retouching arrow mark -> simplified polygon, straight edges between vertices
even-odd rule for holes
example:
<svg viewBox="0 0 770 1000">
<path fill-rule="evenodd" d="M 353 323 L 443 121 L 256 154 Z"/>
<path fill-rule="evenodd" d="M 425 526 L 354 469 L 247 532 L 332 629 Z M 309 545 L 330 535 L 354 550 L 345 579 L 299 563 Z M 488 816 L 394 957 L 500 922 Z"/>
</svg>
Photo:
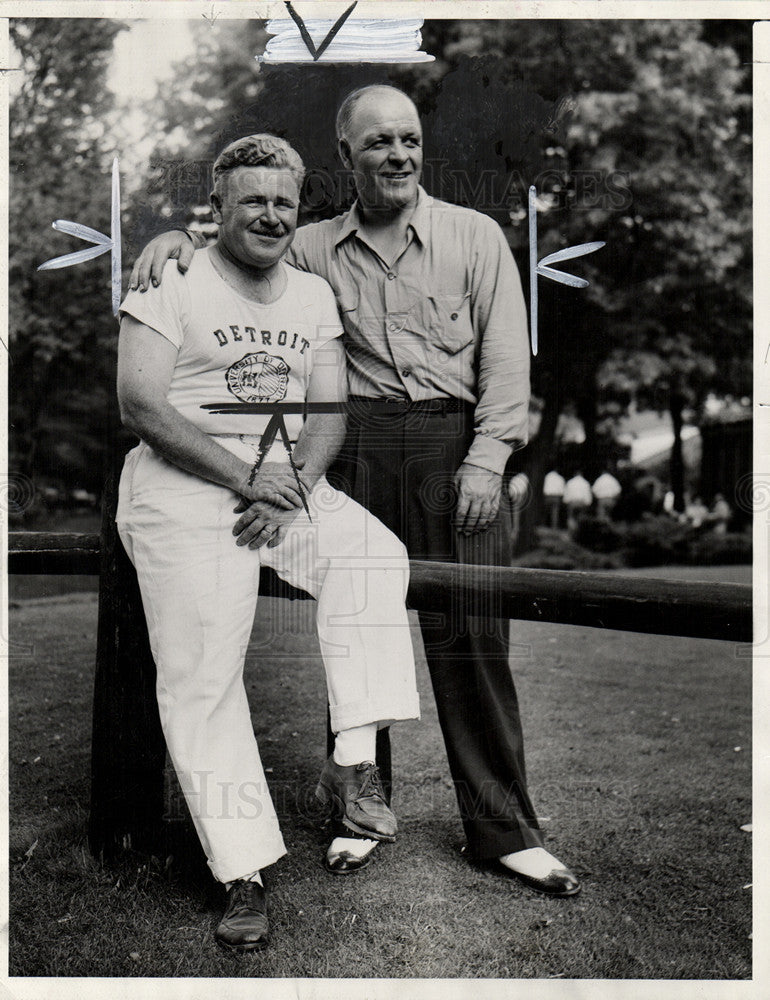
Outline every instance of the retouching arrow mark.
<svg viewBox="0 0 770 1000">
<path fill-rule="evenodd" d="M 112 168 L 111 191 L 112 196 L 111 207 L 111 244 L 112 248 L 111 263 L 112 295 L 112 307 L 113 315 L 118 316 L 121 296 L 122 258 L 120 212 L 120 183 L 118 163 L 118 159 L 114 158 Z"/>
<path fill-rule="evenodd" d="M 329 46 L 353 11 L 357 5 L 358 0 L 354 1 L 338 19 L 317 49 L 302 18 L 294 9 L 291 2 L 287 0 L 285 5 L 290 15 L 297 25 L 299 32 L 309 51 L 314 61 L 317 61 Z"/>
<path fill-rule="evenodd" d="M 594 252 L 606 244 L 600 241 L 596 241 L 565 248 L 544 257 L 537 265 L 537 273 L 556 281 L 577 288 L 587 287 L 589 283 L 586 279 L 581 278 L 548 266 L 549 264 L 576 258 Z"/>
<path fill-rule="evenodd" d="M 74 236 L 85 241 L 106 246 L 110 245 L 111 239 L 103 234 L 91 228 L 81 224 L 64 220 L 57 220 L 51 225 L 54 229 Z M 39 269 L 43 269 L 46 265 L 42 265 Z"/>
<path fill-rule="evenodd" d="M 75 252 L 48 260 L 39 266 L 36 270 L 40 271 L 58 269 L 77 264 L 97 257 L 112 250 L 110 243 L 99 242 L 97 245 Z M 51 228 L 58 229 L 55 222 Z"/>
<path fill-rule="evenodd" d="M 589 282 L 585 279 L 545 266 L 542 263 L 537 265 L 537 274 L 547 277 L 558 282 L 572 287 L 581 288 L 587 287 Z"/>
<path fill-rule="evenodd" d="M 538 310 L 538 300 L 537 277 L 539 275 L 575 288 L 586 288 L 590 283 L 585 279 L 548 266 L 550 264 L 576 258 L 593 252 L 605 246 L 605 242 L 601 241 L 590 242 L 565 248 L 545 256 L 541 261 L 537 262 L 537 228 L 536 187 L 529 186 L 529 246 L 530 268 L 530 310 L 531 344 L 533 356 L 538 354 L 538 332 L 537 328 Z"/>
<path fill-rule="evenodd" d="M 51 226 L 56 230 L 94 244 L 90 247 L 65 255 L 51 259 L 38 266 L 37 271 L 53 270 L 75 265 L 95 258 L 111 251 L 112 256 L 111 265 L 112 301 L 113 314 L 117 315 L 120 303 L 121 291 L 121 268 L 122 264 L 120 222 L 120 186 L 118 164 L 118 159 L 114 158 L 112 169 L 111 236 L 106 235 L 87 226 L 66 220 L 55 220 Z"/>
<path fill-rule="evenodd" d="M 606 245 L 601 241 L 596 241 L 565 248 L 548 255 L 540 261 L 540 265 L 545 265 L 579 257 L 595 251 Z"/>
</svg>

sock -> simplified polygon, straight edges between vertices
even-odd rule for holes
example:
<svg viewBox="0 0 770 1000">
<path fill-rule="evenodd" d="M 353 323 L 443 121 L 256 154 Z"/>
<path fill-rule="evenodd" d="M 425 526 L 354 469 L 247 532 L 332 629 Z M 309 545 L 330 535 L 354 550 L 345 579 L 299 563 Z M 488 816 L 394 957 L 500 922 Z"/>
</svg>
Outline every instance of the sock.
<svg viewBox="0 0 770 1000">
<path fill-rule="evenodd" d="M 500 862 L 509 869 L 534 878 L 546 878 L 554 870 L 565 870 L 565 866 L 556 858 L 550 854 L 543 848 L 538 847 L 511 853 L 500 858 Z"/>
<path fill-rule="evenodd" d="M 336 734 L 333 756 L 334 762 L 341 766 L 347 766 L 375 760 L 376 747 L 377 723 L 373 723 L 341 731 Z"/>
<path fill-rule="evenodd" d="M 241 879 L 235 880 L 225 883 L 225 887 L 228 891 L 234 883 L 234 881 L 253 881 L 257 882 L 264 887 L 264 886 L 259 869 L 249 874 L 242 877 Z"/>
</svg>

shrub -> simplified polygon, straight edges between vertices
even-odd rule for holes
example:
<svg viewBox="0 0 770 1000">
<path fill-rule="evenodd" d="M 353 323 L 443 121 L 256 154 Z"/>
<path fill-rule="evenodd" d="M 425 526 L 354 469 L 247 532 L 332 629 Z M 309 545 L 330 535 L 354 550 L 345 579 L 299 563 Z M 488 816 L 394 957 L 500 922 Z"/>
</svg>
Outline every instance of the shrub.
<svg viewBox="0 0 770 1000">
<path fill-rule="evenodd" d="M 620 551 L 624 546 L 628 525 L 620 522 L 613 522 L 589 516 L 584 516 L 579 520 L 574 539 L 577 544 L 593 552 L 611 553 Z"/>
<path fill-rule="evenodd" d="M 641 521 L 627 525 L 623 551 L 624 560 L 627 565 L 639 567 L 672 563 L 688 563 L 688 545 L 694 529 L 667 516 L 645 516 Z"/>
<path fill-rule="evenodd" d="M 595 553 L 578 544 L 562 531 L 541 527 L 537 531 L 537 546 L 515 560 L 515 565 L 523 567 L 562 570 L 598 570 L 619 568 L 622 564 L 618 555 Z"/>
<path fill-rule="evenodd" d="M 701 536 L 690 543 L 689 550 L 690 559 L 693 563 L 710 565 L 745 564 L 752 562 L 752 539 L 749 531 L 741 533 L 730 533 L 722 535 L 717 535 L 712 532 Z"/>
<path fill-rule="evenodd" d="M 647 515 L 637 522 L 608 522 L 586 517 L 579 523 L 574 541 L 586 549 L 602 553 L 613 554 L 623 565 L 638 567 L 668 564 L 730 564 L 751 562 L 752 554 L 751 538 L 749 534 L 735 534 L 717 535 L 707 526 L 696 528 L 664 515 Z"/>
</svg>

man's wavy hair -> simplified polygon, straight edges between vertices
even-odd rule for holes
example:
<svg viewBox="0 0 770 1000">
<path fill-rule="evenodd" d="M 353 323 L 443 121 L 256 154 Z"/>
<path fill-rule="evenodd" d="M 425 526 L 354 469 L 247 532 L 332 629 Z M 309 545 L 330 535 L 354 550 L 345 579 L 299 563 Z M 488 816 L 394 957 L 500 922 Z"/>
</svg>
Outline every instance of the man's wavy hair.
<svg viewBox="0 0 770 1000">
<path fill-rule="evenodd" d="M 298 192 L 301 189 L 305 174 L 305 167 L 300 156 L 287 141 L 279 137 L 264 133 L 246 136 L 231 143 L 220 152 L 213 166 L 213 175 L 214 193 L 222 195 L 222 180 L 228 172 L 240 166 L 261 166 L 289 170 L 297 183 Z"/>
</svg>

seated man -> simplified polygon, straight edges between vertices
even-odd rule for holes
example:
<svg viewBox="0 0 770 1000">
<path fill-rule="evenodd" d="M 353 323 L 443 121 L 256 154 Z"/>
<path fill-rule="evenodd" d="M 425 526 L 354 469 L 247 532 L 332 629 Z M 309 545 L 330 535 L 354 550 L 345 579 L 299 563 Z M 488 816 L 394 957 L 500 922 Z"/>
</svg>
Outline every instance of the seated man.
<svg viewBox="0 0 770 1000">
<path fill-rule="evenodd" d="M 346 441 L 330 472 L 338 484 L 399 535 L 413 558 L 502 567 L 510 564 L 510 540 L 500 499 L 504 467 L 513 448 L 523 446 L 528 436 L 529 354 L 525 305 L 518 272 L 502 230 L 483 214 L 431 198 L 419 183 L 423 164 L 422 129 L 416 106 L 402 91 L 379 84 L 356 89 L 345 97 L 337 112 L 338 151 L 352 175 L 358 199 L 347 213 L 301 227 L 288 256 L 301 269 L 324 277 L 335 291 L 345 331 L 351 403 Z M 547 850 L 528 789 L 520 712 L 509 661 L 509 629 L 494 597 L 450 615 L 420 614 L 420 622 L 439 718 L 467 842 L 466 858 L 491 864 L 535 890 L 563 897 L 580 892 L 579 879 Z M 130 281 L 136 289 L 166 280 L 161 265 L 174 256 L 183 272 L 193 256 L 193 242 L 183 233 L 169 233 L 153 240 L 138 259 Z M 379 842 L 335 835 L 326 854 L 327 871 L 346 875 L 368 863 Z M 392 415 L 384 421 L 379 407 L 386 401 Z M 386 729 L 381 748 L 384 762 L 389 752 Z"/>
<path fill-rule="evenodd" d="M 218 943 L 236 950 L 253 950 L 267 943 L 268 927 L 260 871 L 286 853 L 253 732 L 242 673 L 258 595 L 260 564 L 317 598 L 317 621 L 336 745 L 322 772 L 318 792 L 347 829 L 377 840 L 393 840 L 397 829 L 374 764 L 377 728 L 419 715 L 413 656 L 405 607 L 408 563 L 404 546 L 381 523 L 350 498 L 331 489 L 323 476 L 344 435 L 345 419 L 341 413 L 310 413 L 303 425 L 298 415 L 286 417 L 288 435 L 296 438 L 293 468 L 280 441 L 263 456 L 258 447 L 269 416 L 216 411 L 222 402 L 342 402 L 346 396 L 345 358 L 334 295 L 324 279 L 290 268 L 282 259 L 294 236 L 304 167 L 298 155 L 284 140 L 257 134 L 230 144 L 216 160 L 211 205 L 220 228 L 216 245 L 197 252 L 185 277 L 170 264 L 161 286 L 144 295 L 129 292 L 122 307 L 117 390 L 124 421 L 142 440 L 124 461 L 117 519 L 121 537 L 137 571 L 157 673 L 158 707 L 167 745 L 212 872 L 228 889 L 227 909 L 215 933 Z"/>
</svg>

